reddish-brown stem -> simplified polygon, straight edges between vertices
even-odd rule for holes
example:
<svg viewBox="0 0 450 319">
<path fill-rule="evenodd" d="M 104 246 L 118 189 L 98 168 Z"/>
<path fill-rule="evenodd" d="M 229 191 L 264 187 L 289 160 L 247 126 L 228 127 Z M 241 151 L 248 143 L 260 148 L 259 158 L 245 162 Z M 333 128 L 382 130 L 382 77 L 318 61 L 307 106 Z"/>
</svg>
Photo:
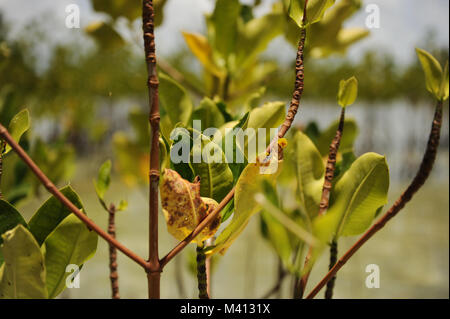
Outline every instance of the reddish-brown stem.
<svg viewBox="0 0 450 319">
<path fill-rule="evenodd" d="M 338 128 L 334 137 L 330 145 L 323 185 L 321 199 L 319 206 L 318 216 L 325 214 L 329 206 L 329 202 L 332 185 L 336 164 L 336 160 L 344 128 L 345 114 L 345 109 L 344 106 L 341 110 L 341 113 Z M 295 285 L 294 298 L 300 299 L 304 297 L 303 296 L 310 274 L 310 269 L 302 276 L 299 283 Z M 306 268 L 309 264 L 312 252 L 311 246 L 305 259 L 304 268 Z"/>
<path fill-rule="evenodd" d="M 296 60 L 296 77 L 294 91 L 289 110 L 288 111 L 284 122 L 278 133 L 278 135 L 269 145 L 267 150 L 269 152 L 277 142 L 277 138 L 283 138 L 290 128 L 297 113 L 302 95 L 304 86 L 304 75 L 303 54 L 306 35 L 306 29 L 302 27 L 301 31 Z M 174 248 L 164 257 L 160 261 L 161 269 L 173 258 L 180 252 L 215 218 L 234 196 L 235 189 L 233 188 L 219 204 L 217 208 L 210 214 L 195 228 L 193 232 L 189 235 Z M 306 13 L 305 12 L 304 19 L 305 20 Z M 304 5 L 306 6 L 307 0 Z"/>
<path fill-rule="evenodd" d="M 151 141 L 150 157 L 149 178 L 149 252 L 148 283 L 148 287 L 149 299 L 160 299 L 160 277 L 161 269 L 159 261 L 158 248 L 158 204 L 159 168 L 159 125 L 160 119 L 158 95 L 158 85 L 159 85 L 156 68 L 156 58 L 154 28 L 154 15 L 153 0 L 143 0 L 143 32 L 145 53 L 148 75 L 148 79 L 147 83 L 149 94 L 149 119 L 152 134 Z"/>
<path fill-rule="evenodd" d="M 293 94 L 287 114 L 285 120 L 280 129 L 278 133 L 278 137 L 280 138 L 284 137 L 287 132 L 291 127 L 298 110 L 301 97 L 303 93 L 304 87 L 304 49 L 306 37 L 306 29 L 302 28 L 300 32 L 300 39 L 298 45 L 296 60 L 296 72 L 295 85 Z"/>
<path fill-rule="evenodd" d="M 322 215 L 325 214 L 329 206 L 329 202 L 332 185 L 336 164 L 336 160 L 344 128 L 345 112 L 345 108 L 342 108 L 338 128 L 335 135 L 330 145 L 323 186 L 321 200 L 319 206 L 319 210 L 318 215 Z"/>
<path fill-rule="evenodd" d="M 33 161 L 16 141 L 15 142 L 4 126 L 0 124 L 0 135 L 11 147 L 36 176 L 49 192 L 56 198 L 82 221 L 86 224 L 88 228 L 96 232 L 100 236 L 105 239 L 108 243 L 113 245 L 127 256 L 146 269 L 148 268 L 147 262 L 115 239 L 102 229 L 77 208 L 72 202 L 65 197 L 47 177 Z"/>
<path fill-rule="evenodd" d="M 120 299 L 119 290 L 118 280 L 117 263 L 117 251 L 114 245 L 109 244 L 110 271 L 110 277 L 112 293 L 112 299 Z M 111 204 L 108 210 L 109 217 L 108 222 L 108 233 L 112 238 L 116 238 L 116 232 L 115 219 L 116 209 L 114 205 L 115 204 Z"/>
<path fill-rule="evenodd" d="M 330 248 L 329 271 L 333 268 L 337 261 L 338 251 L 338 246 L 337 241 L 336 239 L 331 242 L 330 247 Z M 331 279 L 327 284 L 327 286 L 325 294 L 325 299 L 332 299 L 333 295 L 333 292 L 335 284 L 336 279 L 336 275 L 331 278 Z"/>
<path fill-rule="evenodd" d="M 435 112 L 432 126 L 424 156 L 419 169 L 415 177 L 409 186 L 401 195 L 394 204 L 370 229 L 366 231 L 354 245 L 344 254 L 327 274 L 316 286 L 306 298 L 310 299 L 314 298 L 317 294 L 335 275 L 358 250 L 362 246 L 376 233 L 385 226 L 386 223 L 392 218 L 411 200 L 413 196 L 421 187 L 425 182 L 429 176 L 436 158 L 440 137 L 440 133 L 442 122 L 442 114 L 443 102 L 438 102 Z"/>
<path fill-rule="evenodd" d="M 199 299 L 209 299 L 208 289 L 207 284 L 208 278 L 207 280 L 206 261 L 206 256 L 203 249 L 205 247 L 202 245 L 198 245 L 196 250 L 197 256 L 196 254 L 197 270 L 197 277 L 198 283 Z"/>
<path fill-rule="evenodd" d="M 0 140 L 0 199 L 4 198 L 3 197 L 2 190 L 2 184 L 3 166 L 3 152 L 5 148 L 5 142 L 2 140 Z"/>
</svg>

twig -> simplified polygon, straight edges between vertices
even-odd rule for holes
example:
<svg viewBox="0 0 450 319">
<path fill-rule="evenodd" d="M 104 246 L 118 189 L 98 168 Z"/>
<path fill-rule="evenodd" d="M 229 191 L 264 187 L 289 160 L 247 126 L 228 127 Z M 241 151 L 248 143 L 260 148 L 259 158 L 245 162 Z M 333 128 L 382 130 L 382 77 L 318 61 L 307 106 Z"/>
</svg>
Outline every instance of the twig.
<svg viewBox="0 0 450 319">
<path fill-rule="evenodd" d="M 156 58 L 154 28 L 154 15 L 153 0 L 143 0 L 143 26 L 145 55 L 147 66 L 148 76 L 149 106 L 150 110 L 149 117 L 149 121 L 151 126 L 152 136 L 150 154 L 149 179 L 150 177 L 149 190 L 150 195 L 149 202 L 149 268 L 147 269 L 148 275 L 148 287 L 149 299 L 160 299 L 160 277 L 161 269 L 158 254 L 158 198 L 159 172 L 159 124 L 160 120 L 158 94 L 158 85 L 159 85 L 156 68 Z"/>
<path fill-rule="evenodd" d="M 110 244 L 109 245 L 110 269 L 110 277 L 112 293 L 112 299 L 120 299 L 119 290 L 118 280 L 117 263 L 117 254 L 116 247 Z M 114 205 L 115 204 L 111 204 L 108 210 L 109 215 L 108 226 L 108 233 L 111 237 L 116 238 L 116 232 L 115 219 L 116 209 Z"/>
<path fill-rule="evenodd" d="M 56 198 L 84 223 L 86 224 L 88 228 L 94 231 L 108 242 L 113 245 L 127 256 L 146 269 L 148 264 L 145 260 L 133 252 L 103 230 L 83 213 L 69 200 L 64 196 L 32 160 L 17 142 L 13 140 L 13 139 L 5 127 L 0 124 L 0 135 L 11 147 L 36 176 L 50 193 Z"/>
<path fill-rule="evenodd" d="M 318 216 L 324 215 L 328 209 L 329 205 L 330 194 L 332 187 L 336 163 L 336 159 L 340 144 L 341 139 L 343 134 L 345 117 L 345 107 L 341 107 L 341 113 L 338 128 L 329 148 L 329 152 L 323 186 L 321 200 L 319 205 L 319 209 Z M 302 299 L 309 277 L 311 270 L 309 270 L 302 276 L 299 283 L 295 287 L 294 298 Z M 304 268 L 308 267 L 312 253 L 312 248 L 310 247 L 307 255 L 305 259 Z"/>
<path fill-rule="evenodd" d="M 335 265 L 327 274 L 316 286 L 307 297 L 307 299 L 313 299 L 326 283 L 332 279 L 332 278 L 354 254 L 366 242 L 376 233 L 385 226 L 386 223 L 392 218 L 411 200 L 413 196 L 421 187 L 425 182 L 429 176 L 436 158 L 440 137 L 440 133 L 442 122 L 442 114 L 443 102 L 441 101 L 437 103 L 432 126 L 424 156 L 419 169 L 415 177 L 411 183 L 394 204 L 385 214 L 382 218 L 363 234 L 360 238 L 339 260 Z"/>
<path fill-rule="evenodd" d="M 325 175 L 322 192 L 321 200 L 319 206 L 319 210 L 318 215 L 324 215 L 326 212 L 329 206 L 330 193 L 332 188 L 332 183 L 334 176 L 337 155 L 339 148 L 341 139 L 343 134 L 345 117 L 345 109 L 346 108 L 342 107 L 338 128 L 329 149 L 329 153 L 327 162 Z"/>
<path fill-rule="evenodd" d="M 304 49 L 306 37 L 306 29 L 302 28 L 300 31 L 300 38 L 298 46 L 297 54 L 296 59 L 296 73 L 295 86 L 291 102 L 285 120 L 280 129 L 278 133 L 278 137 L 280 138 L 284 137 L 287 132 L 292 125 L 293 122 L 299 107 L 299 104 L 303 93 L 304 87 Z"/>
<path fill-rule="evenodd" d="M 197 257 L 196 255 L 197 267 L 197 276 L 198 284 L 199 298 L 202 299 L 209 299 L 209 297 L 207 289 L 207 276 L 205 260 L 206 262 L 206 256 L 203 249 L 203 245 L 198 245 L 196 249 Z"/>
<path fill-rule="evenodd" d="M 338 245 L 336 240 L 333 240 L 330 245 L 330 254 L 329 271 L 333 268 L 337 261 L 338 251 Z M 327 284 L 327 288 L 325 294 L 325 299 L 332 299 L 334 286 L 335 286 L 336 276 L 335 274 Z"/>
<path fill-rule="evenodd" d="M 3 199 L 2 188 L 2 184 L 3 166 L 3 152 L 5 148 L 5 142 L 2 140 L 0 140 L 0 199 Z"/>
</svg>

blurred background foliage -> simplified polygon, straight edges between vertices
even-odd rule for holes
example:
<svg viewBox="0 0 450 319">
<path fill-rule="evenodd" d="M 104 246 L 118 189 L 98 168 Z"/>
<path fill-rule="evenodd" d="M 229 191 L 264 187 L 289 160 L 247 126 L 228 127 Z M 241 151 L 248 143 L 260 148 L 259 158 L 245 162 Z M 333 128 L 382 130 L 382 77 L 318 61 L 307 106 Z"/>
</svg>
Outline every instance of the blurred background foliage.
<svg viewBox="0 0 450 319">
<path fill-rule="evenodd" d="M 21 144 L 54 182 L 64 184 L 71 179 L 91 181 L 88 172 L 94 172 L 105 158 L 113 158 L 113 166 L 125 184 L 141 191 L 147 182 L 149 131 L 147 119 L 147 101 L 146 72 L 140 23 L 141 1 L 91 0 L 92 9 L 101 14 L 101 20 L 84 27 L 78 36 L 50 46 L 52 35 L 45 31 L 43 16 L 31 21 L 20 33 L 10 36 L 10 27 L 0 12 L 0 123 L 8 123 L 15 114 L 26 107 L 31 113 L 31 130 L 22 137 Z M 293 90 L 295 60 L 282 61 L 266 51 L 274 39 L 282 38 L 294 48 L 297 44 L 298 28 L 287 15 L 287 0 L 277 0 L 265 15 L 254 14 L 263 1 L 257 0 L 240 4 L 238 0 L 221 1 L 230 15 L 225 19 L 214 12 L 205 15 L 205 31 L 201 34 L 183 30 L 185 44 L 169 54 L 157 56 L 159 71 L 180 88 L 184 101 L 192 107 L 189 120 L 202 115 L 203 108 L 212 106 L 220 125 L 238 120 L 247 112 L 268 101 L 289 101 Z M 370 35 L 366 28 L 346 28 L 344 22 L 363 7 L 360 0 L 338 0 L 321 21 L 309 27 L 306 57 L 304 102 L 309 106 L 335 105 L 338 84 L 341 79 L 355 75 L 359 81 L 358 107 L 364 108 L 363 123 L 348 119 L 348 134 L 352 148 L 363 125 L 365 133 L 358 144 L 358 153 L 369 150 L 376 140 L 386 144 L 386 138 L 380 137 L 380 127 L 371 123 L 375 111 L 401 101 L 414 107 L 427 106 L 427 110 L 419 114 L 428 114 L 430 96 L 426 90 L 419 61 L 415 58 L 410 64 L 399 63 L 389 51 L 370 48 L 358 59 L 350 59 L 345 55 L 349 47 L 356 45 Z M 13 153 L 5 156 L 2 189 L 5 196 L 14 205 L 43 194 L 43 188 Z M 320 107 L 311 111 L 315 116 L 296 125 L 307 134 L 325 157 L 336 114 L 323 115 L 331 108 Z M 401 141 L 403 148 L 415 153 L 405 155 L 406 159 L 392 158 L 402 163 L 390 168 L 407 170 L 397 182 L 401 184 L 414 172 L 420 153 L 413 150 L 425 137 L 418 134 Z M 417 45 L 427 49 L 443 64 L 448 57 L 448 47 L 435 40 L 435 30 L 431 30 Z M 167 124 L 170 116 L 164 106 L 165 94 L 162 88 L 162 129 L 165 139 L 175 123 Z M 157 26 L 164 25 L 164 9 L 171 0 L 156 0 Z M 39 46 L 48 45 L 50 61 L 43 67 L 38 52 Z M 285 194 L 289 199 L 290 172 L 288 167 L 280 178 L 285 181 Z M 441 143 L 448 157 L 448 125 Z M 187 251 L 188 264 L 192 264 L 193 251 Z M 268 237 L 266 227 L 262 219 L 262 234 Z M 448 207 L 448 199 L 440 207 Z"/>
</svg>

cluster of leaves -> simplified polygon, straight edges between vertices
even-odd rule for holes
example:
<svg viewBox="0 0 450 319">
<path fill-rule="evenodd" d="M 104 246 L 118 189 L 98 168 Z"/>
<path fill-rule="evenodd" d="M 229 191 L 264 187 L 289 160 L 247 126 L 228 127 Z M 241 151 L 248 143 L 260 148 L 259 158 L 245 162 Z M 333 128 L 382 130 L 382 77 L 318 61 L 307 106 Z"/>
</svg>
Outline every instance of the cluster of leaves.
<svg viewBox="0 0 450 319">
<path fill-rule="evenodd" d="M 23 109 L 12 117 L 8 128 L 15 140 L 20 142 L 21 146 L 33 156 L 34 160 L 43 171 L 47 173 L 49 178 L 56 183 L 66 179 L 70 176 L 73 169 L 74 150 L 72 146 L 59 141 L 52 144 L 46 144 L 40 138 L 36 138 L 32 147 L 30 147 L 30 138 L 28 134 L 31 120 L 28 109 Z M 30 196 L 39 194 L 41 186 L 39 182 L 27 168 L 25 164 L 12 152 L 10 146 L 2 143 L 1 147 L 3 163 L 2 182 L 3 195 L 6 200 L 12 204 L 17 204 Z M 11 117 L 7 115 L 13 108 L 11 106 L 10 95 L 7 93 L 4 99 L 0 99 L 0 113 L 2 120 Z"/>
<path fill-rule="evenodd" d="M 76 265 L 80 268 L 96 251 L 98 237 L 96 233 L 91 231 L 56 198 L 52 197 L 46 201 L 41 206 L 27 223 L 17 209 L 8 201 L 0 197 L 0 298 L 53 298 L 60 294 L 66 287 L 66 278 L 71 274 L 66 271 L 66 267 L 71 264 Z M 30 127 L 29 111 L 25 109 L 14 116 L 9 125 L 9 132 L 14 140 L 20 141 L 22 136 Z M 18 177 L 19 184 L 12 188 L 12 192 L 6 193 L 13 201 L 17 201 L 24 196 L 28 188 L 26 182 Z M 71 187 L 67 186 L 60 190 L 74 205 L 83 210 L 81 200 Z M 2 158 L 11 151 L 11 147 L 0 139 L 0 150 Z M 7 163 L 9 158 L 5 157 Z M 58 165 L 53 168 L 57 169 Z"/>
<path fill-rule="evenodd" d="M 91 231 L 56 198 L 52 196 L 41 206 L 27 223 L 15 207 L 6 201 L 0 200 L 1 211 L 0 218 L 0 242 L 1 246 L 0 253 L 0 298 L 56 298 L 66 287 L 66 280 L 70 273 L 66 271 L 66 267 L 71 264 L 76 265 L 80 268 L 96 251 L 98 238 L 97 234 Z M 78 196 L 71 187 L 67 186 L 60 190 L 74 205 L 83 210 L 82 204 Z"/>
<path fill-rule="evenodd" d="M 322 252 L 326 245 L 342 236 L 353 236 L 364 232 L 370 225 L 387 200 L 389 181 L 388 167 L 384 156 L 374 153 L 366 153 L 357 158 L 354 154 L 353 147 L 357 129 L 354 120 L 344 120 L 345 127 L 333 181 L 328 210 L 325 215 L 318 215 L 325 174 L 325 165 L 328 155 L 328 147 L 337 129 L 338 121 L 322 132 L 310 128 L 306 133 L 298 131 L 293 134 L 291 145 L 286 151 L 285 160 L 288 168 L 283 171 L 280 181 L 284 194 L 290 189 L 295 188 L 296 204 L 288 208 L 284 208 L 275 188 L 265 185 L 262 193 L 266 196 L 259 196 L 258 201 L 265 207 L 261 217 L 261 223 L 263 234 L 270 242 L 287 269 L 297 275 L 302 270 L 301 259 L 305 243 L 313 247 L 312 260 L 316 259 Z M 357 95 L 357 83 L 355 78 L 341 81 L 338 93 L 338 103 L 343 108 L 354 103 Z M 297 176 L 294 182 L 288 177 L 293 175 Z"/>
</svg>

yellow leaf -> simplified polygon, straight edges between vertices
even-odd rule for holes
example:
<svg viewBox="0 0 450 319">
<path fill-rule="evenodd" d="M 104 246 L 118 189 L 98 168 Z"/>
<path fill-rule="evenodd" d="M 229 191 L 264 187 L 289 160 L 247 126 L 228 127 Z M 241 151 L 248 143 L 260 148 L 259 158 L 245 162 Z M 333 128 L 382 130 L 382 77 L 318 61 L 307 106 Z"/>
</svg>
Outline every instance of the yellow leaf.
<svg viewBox="0 0 450 319">
<path fill-rule="evenodd" d="M 208 42 L 207 38 L 202 35 L 195 33 L 191 33 L 183 32 L 183 35 L 187 44 L 189 48 L 192 52 L 209 72 L 216 76 L 221 77 L 223 73 L 215 64 L 213 60 L 213 54 L 211 46 Z"/>
<path fill-rule="evenodd" d="M 162 207 L 169 233 L 177 239 L 181 241 L 193 231 L 197 225 L 217 207 L 218 203 L 211 198 L 200 197 L 200 180 L 193 183 L 183 179 L 176 171 L 165 168 L 160 185 Z M 220 213 L 193 241 L 200 244 L 205 240 L 213 236 L 217 230 L 220 224 Z"/>
</svg>

